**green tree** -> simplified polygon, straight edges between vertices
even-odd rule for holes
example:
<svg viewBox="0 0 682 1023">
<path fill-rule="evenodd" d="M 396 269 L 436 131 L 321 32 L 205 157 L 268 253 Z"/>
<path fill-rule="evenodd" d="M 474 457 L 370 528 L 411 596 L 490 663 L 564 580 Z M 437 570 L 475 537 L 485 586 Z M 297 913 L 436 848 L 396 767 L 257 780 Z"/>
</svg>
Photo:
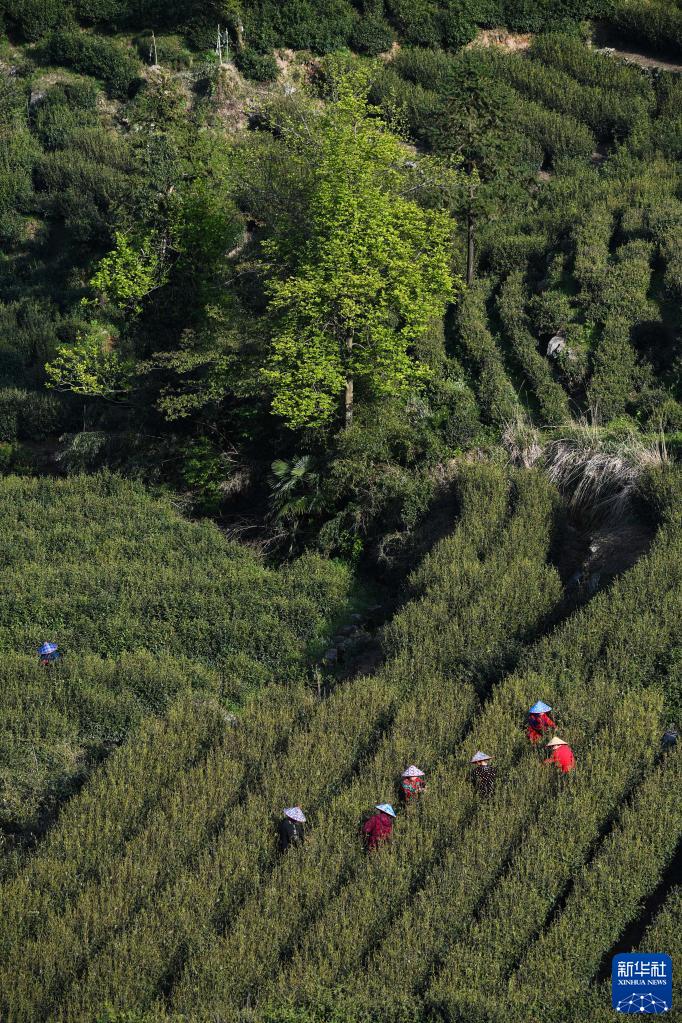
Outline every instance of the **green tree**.
<svg viewBox="0 0 682 1023">
<path fill-rule="evenodd" d="M 514 162 L 515 141 L 509 126 L 513 124 L 513 98 L 511 92 L 476 54 L 465 53 L 454 63 L 442 94 L 441 108 L 433 130 L 434 145 L 438 151 L 449 156 L 463 172 L 454 207 L 466 221 L 467 267 L 466 279 L 469 286 L 473 283 L 475 270 L 475 238 L 477 224 L 487 217 L 499 201 L 505 178 L 509 178 Z"/>
<path fill-rule="evenodd" d="M 98 268 L 90 283 L 104 301 L 110 302 L 123 312 L 138 314 L 142 311 L 142 301 L 151 293 L 166 282 L 165 257 L 165 246 L 161 240 L 150 235 L 142 239 L 135 245 L 124 232 L 115 232 L 116 247 L 100 261 Z"/>
<path fill-rule="evenodd" d="M 315 170 L 305 228 L 292 273 L 269 284 L 269 309 L 274 325 L 271 351 L 262 375 L 274 391 L 272 407 L 293 428 L 320 426 L 335 421 L 341 403 L 346 427 L 352 423 L 355 381 L 362 381 L 372 394 L 396 395 L 410 390 L 427 372 L 413 354 L 413 347 L 456 292 L 456 283 L 451 274 L 449 252 L 454 224 L 448 212 L 422 209 L 408 194 L 406 165 L 414 165 L 403 143 L 391 133 L 367 101 L 368 72 L 357 70 L 342 80 L 337 98 L 322 115 L 319 131 L 310 133 Z M 275 267 L 290 262 L 290 244 L 276 236 L 265 245 Z"/>
<path fill-rule="evenodd" d="M 130 388 L 134 365 L 133 361 L 117 350 L 115 333 L 109 325 L 99 322 L 91 322 L 86 329 L 79 332 L 74 343 L 60 346 L 57 350 L 54 361 L 46 365 L 47 386 L 59 391 L 70 391 L 79 395 L 112 398 L 120 397 Z"/>
</svg>

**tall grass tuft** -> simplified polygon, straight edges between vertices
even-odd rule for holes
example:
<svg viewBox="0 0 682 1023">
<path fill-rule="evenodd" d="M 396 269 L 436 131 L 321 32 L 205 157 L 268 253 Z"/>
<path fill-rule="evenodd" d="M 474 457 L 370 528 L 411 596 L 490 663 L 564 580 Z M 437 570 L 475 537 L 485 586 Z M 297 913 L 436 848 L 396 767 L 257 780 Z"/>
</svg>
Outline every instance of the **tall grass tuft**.
<svg viewBox="0 0 682 1023">
<path fill-rule="evenodd" d="M 571 510 L 590 521 L 608 521 L 617 523 L 627 516 L 640 481 L 645 471 L 667 465 L 668 457 L 664 442 L 646 440 L 633 430 L 614 438 L 596 424 L 583 420 L 548 445 L 544 454 L 544 463 L 548 476 L 567 500 Z"/>
</svg>

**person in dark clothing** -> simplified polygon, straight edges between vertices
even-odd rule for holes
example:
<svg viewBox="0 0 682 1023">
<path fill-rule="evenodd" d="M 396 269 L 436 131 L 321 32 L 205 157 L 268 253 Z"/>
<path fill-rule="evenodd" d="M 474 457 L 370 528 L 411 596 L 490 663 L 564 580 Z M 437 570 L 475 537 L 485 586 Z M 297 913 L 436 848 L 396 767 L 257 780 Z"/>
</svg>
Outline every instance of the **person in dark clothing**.
<svg viewBox="0 0 682 1023">
<path fill-rule="evenodd" d="M 479 751 L 471 759 L 473 781 L 480 796 L 484 798 L 490 797 L 493 793 L 495 784 L 496 772 L 496 768 L 491 763 L 491 756 Z"/>
<path fill-rule="evenodd" d="M 38 648 L 38 652 L 41 666 L 47 666 L 56 663 L 60 656 L 57 643 L 45 642 Z"/>
<path fill-rule="evenodd" d="M 378 812 L 370 817 L 363 825 L 362 832 L 368 851 L 372 851 L 385 842 L 391 837 L 394 821 L 396 814 L 391 804 L 378 804 L 374 807 Z"/>
<path fill-rule="evenodd" d="M 304 826 L 307 820 L 300 807 L 284 808 L 283 814 L 283 818 L 279 825 L 278 832 L 278 840 L 279 848 L 282 853 L 286 852 L 291 846 L 298 846 L 302 845 L 304 838 Z"/>
<path fill-rule="evenodd" d="M 662 740 L 663 749 L 666 750 L 672 749 L 676 745 L 678 738 L 678 731 L 676 725 L 671 723 L 667 728 L 663 735 Z"/>
</svg>

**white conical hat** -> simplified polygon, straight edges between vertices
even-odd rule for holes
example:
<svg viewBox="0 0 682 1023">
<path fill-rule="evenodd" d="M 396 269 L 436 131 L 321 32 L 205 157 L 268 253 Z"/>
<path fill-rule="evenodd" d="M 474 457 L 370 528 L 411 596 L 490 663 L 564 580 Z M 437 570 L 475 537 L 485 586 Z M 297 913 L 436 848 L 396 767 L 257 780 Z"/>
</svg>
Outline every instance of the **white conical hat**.
<svg viewBox="0 0 682 1023">
<path fill-rule="evenodd" d="M 306 823 L 306 818 L 300 807 L 290 807 L 283 810 L 284 815 L 290 819 L 300 823 Z"/>
<path fill-rule="evenodd" d="M 391 804 L 386 803 L 382 804 L 377 804 L 374 808 L 390 816 L 395 818 L 397 816 Z"/>
<path fill-rule="evenodd" d="M 566 741 L 555 736 L 552 740 L 547 743 L 547 747 L 555 747 L 559 746 L 568 745 Z"/>
<path fill-rule="evenodd" d="M 411 765 L 402 772 L 401 777 L 405 778 L 418 777 L 425 777 L 425 772 L 420 769 L 415 765 Z"/>
<path fill-rule="evenodd" d="M 471 758 L 470 763 L 478 763 L 486 761 L 491 759 L 491 756 L 483 752 L 479 751 Z"/>
</svg>

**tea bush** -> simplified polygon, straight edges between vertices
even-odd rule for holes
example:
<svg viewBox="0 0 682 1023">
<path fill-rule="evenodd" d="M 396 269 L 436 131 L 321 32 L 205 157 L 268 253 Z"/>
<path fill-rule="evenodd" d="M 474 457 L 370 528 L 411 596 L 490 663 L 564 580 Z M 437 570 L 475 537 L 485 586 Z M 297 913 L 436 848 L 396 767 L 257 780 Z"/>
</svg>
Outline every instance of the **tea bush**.
<svg viewBox="0 0 682 1023">
<path fill-rule="evenodd" d="M 188 524 L 177 515 L 169 501 L 149 498 L 141 487 L 110 476 L 60 481 L 7 477 L 0 480 L 1 546 L 5 566 L 0 636 L 7 673 L 2 700 L 7 720 L 16 723 L 7 731 L 8 750 L 4 757 L 5 823 L 17 828 L 32 824 L 43 800 L 50 802 L 84 772 L 86 764 L 123 739 L 147 713 L 161 713 L 177 693 L 194 687 L 215 695 L 224 706 L 240 702 L 270 679 L 294 682 L 300 678 L 308 654 L 319 649 L 329 618 L 339 613 L 347 597 L 348 575 L 342 567 L 309 555 L 279 575 L 223 538 L 212 524 Z M 48 638 L 58 642 L 64 656 L 49 672 L 39 667 L 35 649 Z"/>
<path fill-rule="evenodd" d="M 618 810 L 631 793 L 660 791 L 654 764 L 664 712 L 659 680 L 667 667 L 672 681 L 681 583 L 679 521 L 665 513 L 656 546 L 633 570 L 547 636 L 532 642 L 560 594 L 556 572 L 546 564 L 556 503 L 551 490 L 536 473 L 515 473 L 509 483 L 501 470 L 482 465 L 463 469 L 458 484 L 459 526 L 433 549 L 410 580 L 409 600 L 385 631 L 386 666 L 376 675 L 345 682 L 320 704 L 306 687 L 271 688 L 247 704 L 238 725 L 220 724 L 220 701 L 214 701 L 222 680 L 208 660 L 195 696 L 182 696 L 167 712 L 167 723 L 142 721 L 142 733 L 161 737 L 122 746 L 71 802 L 46 842 L 1 892 L 4 1016 L 13 1022 L 54 1018 L 92 1020 L 107 1005 L 170 1016 L 235 1013 L 249 1000 L 263 1021 L 298 1013 L 323 1020 L 331 1004 L 349 1020 L 372 1019 L 377 997 L 389 987 L 396 996 L 381 1018 L 399 1020 L 404 1013 L 483 1011 L 461 974 L 465 947 L 467 972 L 487 957 L 492 1007 L 510 982 L 524 1005 L 524 957 L 545 946 L 552 964 L 561 956 L 560 927 L 578 924 L 594 883 L 604 901 L 619 893 L 591 880 L 598 862 L 627 861 L 631 818 Z M 361 814 L 379 798 L 392 798 L 402 760 L 416 760 L 429 770 L 429 790 L 419 804 L 400 816 L 391 846 L 368 860 L 356 835 Z M 557 705 L 560 727 L 577 752 L 578 771 L 564 781 L 538 762 L 522 730 L 525 709 L 541 691 Z M 177 745 L 196 706 L 201 706 L 206 736 L 182 771 L 164 766 L 164 781 L 150 782 L 146 767 L 170 740 Z M 304 848 L 279 859 L 274 846 L 273 812 L 297 800 L 304 806 L 312 828 Z M 467 777 L 468 750 L 480 747 L 496 754 L 499 787 L 490 802 L 480 803 Z M 675 841 L 651 844 L 651 885 Z M 579 879 L 566 905 L 567 924 L 551 913 L 574 871 Z M 620 839 L 602 841 L 602 830 L 613 820 Z M 557 994 L 557 1012 L 573 992 L 570 985 Z M 594 965 L 598 944 L 584 919 Z M 405 947 L 420 949 L 406 971 Z M 529 902 L 528 877 L 541 877 Z M 162 759 L 189 756 L 185 745 Z M 162 686 L 158 707 L 174 692 Z M 157 513 L 156 528 L 164 536 L 164 516 Z"/>
</svg>

